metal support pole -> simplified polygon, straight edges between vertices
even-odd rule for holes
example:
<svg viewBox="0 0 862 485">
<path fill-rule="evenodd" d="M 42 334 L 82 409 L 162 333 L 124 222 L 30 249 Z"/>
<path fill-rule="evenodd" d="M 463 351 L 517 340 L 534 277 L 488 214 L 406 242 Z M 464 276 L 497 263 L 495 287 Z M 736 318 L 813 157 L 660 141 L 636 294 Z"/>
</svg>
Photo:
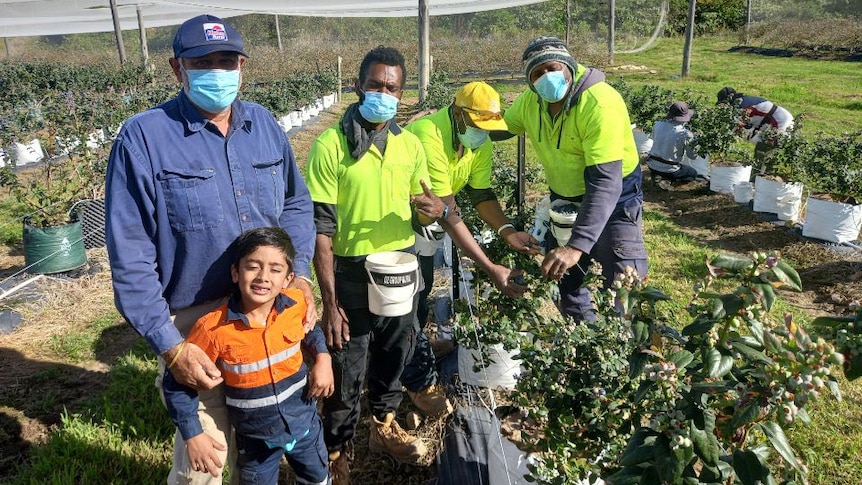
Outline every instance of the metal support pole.
<svg viewBox="0 0 862 485">
<path fill-rule="evenodd" d="M 750 45 L 750 29 L 752 13 L 752 0 L 747 0 L 746 11 L 745 36 L 745 46 Z"/>
<path fill-rule="evenodd" d="M 614 63 L 615 37 L 615 0 L 609 0 L 608 25 L 609 29 L 608 34 L 608 62 L 611 67 Z"/>
<path fill-rule="evenodd" d="M 342 97 L 341 90 L 342 92 L 342 57 L 338 55 L 337 60 L 337 79 L 338 84 L 336 94 L 336 101 L 340 102 Z"/>
<path fill-rule="evenodd" d="M 275 26 L 277 39 L 277 43 L 279 52 L 283 52 L 283 45 L 281 36 L 279 20 L 279 16 L 275 14 Z"/>
<path fill-rule="evenodd" d="M 8 39 L 4 37 L 3 40 L 5 51 L 5 55 L 7 59 L 10 58 L 10 50 L 9 46 Z"/>
<path fill-rule="evenodd" d="M 430 64 L 429 60 L 430 52 L 430 19 L 426 0 L 418 0 L 418 7 L 419 35 L 419 65 L 418 100 L 420 104 L 424 102 L 427 96 L 428 88 L 430 81 Z"/>
<path fill-rule="evenodd" d="M 146 32 L 146 28 L 143 19 L 143 12 L 139 4 L 136 8 L 137 13 L 137 17 L 139 29 L 139 35 L 141 47 L 142 65 L 146 67 L 148 64 L 148 44 Z"/>
<path fill-rule="evenodd" d="M 120 21 L 117 7 L 116 0 L 109 0 L 110 8 L 113 22 L 115 37 L 117 44 L 119 55 L 121 65 L 126 63 L 126 55 L 123 42 Z"/>
<path fill-rule="evenodd" d="M 690 0 L 687 23 L 686 27 L 684 48 L 683 55 L 683 62 L 681 74 L 681 77 L 687 77 L 689 72 L 691 52 L 693 40 L 694 24 L 696 8 L 696 0 Z"/>
</svg>

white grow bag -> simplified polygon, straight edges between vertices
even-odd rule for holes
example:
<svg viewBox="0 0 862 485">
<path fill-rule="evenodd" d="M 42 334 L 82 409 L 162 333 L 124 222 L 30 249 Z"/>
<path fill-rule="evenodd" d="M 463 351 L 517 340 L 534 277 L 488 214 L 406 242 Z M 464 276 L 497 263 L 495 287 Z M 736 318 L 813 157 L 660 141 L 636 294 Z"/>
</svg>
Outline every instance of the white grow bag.
<svg viewBox="0 0 862 485">
<path fill-rule="evenodd" d="M 752 166 L 718 166 L 714 165 L 710 167 L 710 190 L 714 192 L 729 194 L 733 193 L 733 187 L 738 183 L 750 180 Z"/>
<path fill-rule="evenodd" d="M 759 175 L 755 177 L 753 211 L 758 212 L 777 213 L 779 220 L 797 220 L 802 198 L 803 184 L 799 182 L 781 182 L 768 179 Z"/>
<path fill-rule="evenodd" d="M 803 236 L 841 244 L 857 240 L 862 226 L 862 205 L 853 205 L 808 197 L 806 205 L 806 213 L 802 231 Z"/>
</svg>

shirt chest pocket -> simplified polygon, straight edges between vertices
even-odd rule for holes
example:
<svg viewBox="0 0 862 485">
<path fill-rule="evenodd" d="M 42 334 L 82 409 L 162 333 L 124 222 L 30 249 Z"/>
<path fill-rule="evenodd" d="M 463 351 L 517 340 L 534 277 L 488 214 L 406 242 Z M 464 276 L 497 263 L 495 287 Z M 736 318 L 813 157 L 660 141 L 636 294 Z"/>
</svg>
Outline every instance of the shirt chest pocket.
<svg viewBox="0 0 862 485">
<path fill-rule="evenodd" d="M 413 176 L 412 166 L 405 163 L 386 163 L 382 169 L 383 194 L 389 193 L 393 201 L 397 203 L 406 201 L 409 202 L 412 176 Z"/>
<path fill-rule="evenodd" d="M 165 203 L 171 227 L 178 232 L 199 231 L 219 226 L 223 220 L 222 204 L 214 169 L 189 169 L 167 169 L 159 174 L 158 179 L 162 187 L 165 199 Z"/>
<path fill-rule="evenodd" d="M 258 162 L 253 163 L 257 193 L 257 201 L 258 207 L 265 215 L 277 217 L 281 215 L 284 203 L 285 184 L 284 171 L 284 160 L 281 159 Z"/>
</svg>

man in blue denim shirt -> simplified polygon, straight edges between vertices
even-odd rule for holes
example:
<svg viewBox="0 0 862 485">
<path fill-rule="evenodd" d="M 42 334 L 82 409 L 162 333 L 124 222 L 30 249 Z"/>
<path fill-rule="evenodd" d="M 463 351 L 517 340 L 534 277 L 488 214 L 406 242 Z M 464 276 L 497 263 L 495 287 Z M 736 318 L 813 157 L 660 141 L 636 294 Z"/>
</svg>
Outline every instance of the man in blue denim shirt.
<svg viewBox="0 0 862 485">
<path fill-rule="evenodd" d="M 271 113 L 260 106 L 237 99 L 246 54 L 240 34 L 217 17 L 203 15 L 186 21 L 178 30 L 173 42 L 174 56 L 169 62 L 182 88 L 177 97 L 127 120 L 114 144 L 107 171 L 106 231 L 116 304 L 121 313 L 161 358 L 156 384 L 159 389 L 164 372 L 170 372 L 177 381 L 200 392 L 199 418 L 209 434 L 220 437 L 222 463 L 215 463 L 206 470 L 192 468 L 181 437 L 175 438 L 174 463 L 167 483 L 221 483 L 221 469 L 225 460 L 236 456 L 227 452 L 230 435 L 220 372 L 202 350 L 193 344 L 180 345 L 196 319 L 221 304 L 231 289 L 227 248 L 242 232 L 256 227 L 280 226 L 289 234 L 296 248 L 295 283 L 303 292 L 308 306 L 304 321 L 307 331 L 318 319 L 308 277 L 316 238 L 308 189 L 301 177 L 290 144 Z"/>
</svg>

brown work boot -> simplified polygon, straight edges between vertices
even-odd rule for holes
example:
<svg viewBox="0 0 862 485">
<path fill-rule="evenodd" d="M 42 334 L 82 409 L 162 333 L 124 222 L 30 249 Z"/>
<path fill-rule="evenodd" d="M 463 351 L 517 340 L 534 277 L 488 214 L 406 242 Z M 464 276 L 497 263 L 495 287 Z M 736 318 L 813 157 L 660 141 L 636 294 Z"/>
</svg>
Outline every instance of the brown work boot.
<svg viewBox="0 0 862 485">
<path fill-rule="evenodd" d="M 415 406 L 426 416 L 432 418 L 437 418 L 445 416 L 453 412 L 453 406 L 441 387 L 437 385 L 432 385 L 423 390 L 414 392 L 408 390 L 408 395 Z"/>
<path fill-rule="evenodd" d="M 350 464 L 353 458 L 352 442 L 348 442 L 339 450 L 329 451 L 329 468 L 332 485 L 350 485 Z"/>
<path fill-rule="evenodd" d="M 427 454 L 427 449 L 420 439 L 409 434 L 400 427 L 394 418 L 394 413 L 388 413 L 382 422 L 372 416 L 369 439 L 369 448 L 375 451 L 387 453 L 399 462 L 412 464 L 420 461 Z"/>
</svg>

